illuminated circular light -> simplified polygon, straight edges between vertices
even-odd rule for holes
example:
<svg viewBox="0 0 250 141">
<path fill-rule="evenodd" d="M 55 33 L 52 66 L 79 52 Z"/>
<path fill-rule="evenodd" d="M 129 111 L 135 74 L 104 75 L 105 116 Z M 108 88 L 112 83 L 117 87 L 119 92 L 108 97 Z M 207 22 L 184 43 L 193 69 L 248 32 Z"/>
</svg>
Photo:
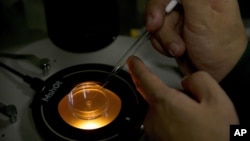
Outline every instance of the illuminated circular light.
<svg viewBox="0 0 250 141">
<path fill-rule="evenodd" d="M 85 82 L 79 84 L 72 89 L 70 93 L 63 98 L 60 102 L 58 106 L 59 113 L 63 120 L 70 125 L 76 128 L 88 130 L 100 128 L 105 126 L 112 122 L 117 116 L 119 114 L 121 107 L 121 100 L 116 94 L 109 90 L 102 87 L 98 84 L 94 82 Z"/>
</svg>

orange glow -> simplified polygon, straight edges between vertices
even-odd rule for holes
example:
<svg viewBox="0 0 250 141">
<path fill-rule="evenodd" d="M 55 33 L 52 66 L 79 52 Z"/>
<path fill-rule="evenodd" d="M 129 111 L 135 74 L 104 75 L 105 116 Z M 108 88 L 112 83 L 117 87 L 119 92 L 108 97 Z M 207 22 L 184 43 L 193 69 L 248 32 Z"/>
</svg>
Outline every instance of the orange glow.
<svg viewBox="0 0 250 141">
<path fill-rule="evenodd" d="M 99 123 L 91 121 L 89 121 L 81 125 L 78 125 L 83 129 L 95 129 L 100 127 L 101 125 Z"/>
<path fill-rule="evenodd" d="M 58 106 L 59 113 L 63 120 L 68 124 L 76 128 L 82 129 L 89 130 L 100 128 L 105 126 L 112 122 L 118 115 L 120 111 L 121 107 L 121 100 L 116 94 L 109 90 L 101 87 L 101 86 L 93 82 L 83 82 L 85 83 L 81 83 L 72 89 L 72 91 L 61 100 Z"/>
</svg>

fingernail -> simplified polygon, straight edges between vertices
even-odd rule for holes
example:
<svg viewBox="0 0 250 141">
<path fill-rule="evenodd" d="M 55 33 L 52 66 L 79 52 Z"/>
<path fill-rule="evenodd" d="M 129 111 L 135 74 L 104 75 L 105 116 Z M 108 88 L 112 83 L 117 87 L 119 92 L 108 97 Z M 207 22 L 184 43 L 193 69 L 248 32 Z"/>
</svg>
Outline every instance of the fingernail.
<svg viewBox="0 0 250 141">
<path fill-rule="evenodd" d="M 175 57 L 179 50 L 179 46 L 175 43 L 171 43 L 169 47 L 169 50 L 168 50 L 170 54 L 174 57 Z"/>
</svg>

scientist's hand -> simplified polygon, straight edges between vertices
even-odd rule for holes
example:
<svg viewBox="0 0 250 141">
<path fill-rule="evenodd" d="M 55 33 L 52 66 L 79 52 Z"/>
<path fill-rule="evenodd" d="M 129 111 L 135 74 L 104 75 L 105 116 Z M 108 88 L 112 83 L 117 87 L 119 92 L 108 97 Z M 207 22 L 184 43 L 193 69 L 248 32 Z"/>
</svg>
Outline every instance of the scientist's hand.
<svg viewBox="0 0 250 141">
<path fill-rule="evenodd" d="M 154 47 L 160 52 L 173 57 L 178 58 L 177 60 L 182 71 L 187 74 L 194 69 L 203 70 L 208 72 L 218 81 L 222 80 L 238 61 L 246 47 L 247 41 L 247 37 L 243 23 L 240 14 L 237 0 L 181 0 L 181 6 L 168 14 L 164 15 L 164 9 L 170 0 L 149 0 L 146 10 L 147 19 L 146 26 L 148 31 L 152 33 L 151 41 Z"/>
<path fill-rule="evenodd" d="M 149 104 L 149 110 L 145 118 L 145 130 L 148 137 L 155 141 L 229 141 L 229 124 L 238 124 L 238 119 L 234 107 L 232 103 L 225 93 L 211 76 L 204 72 L 198 72 L 186 77 L 182 82 L 183 87 L 186 92 L 190 93 L 191 98 L 182 92 L 167 86 L 146 68 L 146 67 L 137 57 L 130 57 L 127 62 L 129 67 L 129 70 L 138 90 Z"/>
</svg>

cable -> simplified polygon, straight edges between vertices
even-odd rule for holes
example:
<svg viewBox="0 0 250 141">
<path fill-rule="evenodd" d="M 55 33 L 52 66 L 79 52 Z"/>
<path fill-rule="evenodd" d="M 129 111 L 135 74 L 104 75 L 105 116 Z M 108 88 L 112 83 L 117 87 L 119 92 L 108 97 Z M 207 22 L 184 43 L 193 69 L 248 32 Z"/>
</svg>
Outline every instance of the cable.
<svg viewBox="0 0 250 141">
<path fill-rule="evenodd" d="M 25 77 L 24 76 L 24 75 L 17 71 L 4 64 L 1 62 L 0 61 L 0 66 L 11 72 L 16 75 L 20 77 L 21 78 Z"/>
<path fill-rule="evenodd" d="M 21 78 L 25 81 L 24 82 L 28 83 L 32 89 L 36 91 L 40 91 L 42 88 L 43 86 L 44 88 L 44 81 L 39 78 L 33 77 L 31 77 L 27 75 L 25 75 L 19 72 L 12 68 L 1 62 L 0 63 L 0 67 L 1 67 L 12 73 Z"/>
</svg>

